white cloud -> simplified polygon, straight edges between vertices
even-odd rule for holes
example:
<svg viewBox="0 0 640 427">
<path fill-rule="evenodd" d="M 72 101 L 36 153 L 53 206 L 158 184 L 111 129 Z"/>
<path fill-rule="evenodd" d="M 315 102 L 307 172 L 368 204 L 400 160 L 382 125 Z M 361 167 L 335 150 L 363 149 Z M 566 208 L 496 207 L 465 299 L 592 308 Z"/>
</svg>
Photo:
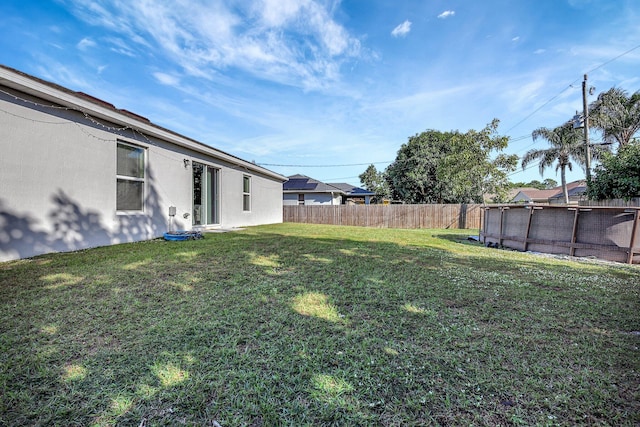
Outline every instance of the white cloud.
<svg viewBox="0 0 640 427">
<path fill-rule="evenodd" d="M 448 10 L 441 13 L 441 14 L 437 16 L 440 19 L 445 19 L 447 18 L 455 15 L 455 11 L 451 10 Z"/>
<path fill-rule="evenodd" d="M 135 51 L 123 40 L 120 38 L 113 37 L 109 37 L 104 39 L 104 41 L 111 44 L 110 50 L 117 53 L 127 56 L 132 57 L 136 57 Z"/>
<path fill-rule="evenodd" d="M 180 79 L 178 77 L 164 73 L 160 72 L 156 72 L 152 74 L 160 83 L 169 86 L 176 86 L 180 83 Z"/>
<path fill-rule="evenodd" d="M 510 40 L 513 42 L 518 42 L 520 39 L 520 37 L 518 36 L 514 37 Z"/>
<path fill-rule="evenodd" d="M 533 53 L 537 55 L 542 54 L 546 52 L 546 49 L 538 49 L 533 52 Z"/>
<path fill-rule="evenodd" d="M 56 82 L 65 86 L 73 90 L 78 90 L 90 93 L 95 93 L 95 88 L 93 84 L 86 79 L 86 73 L 74 68 L 70 68 L 50 57 L 46 57 L 46 61 L 41 62 L 47 64 L 47 67 L 41 66 L 38 67 L 38 74 L 47 80 Z"/>
<path fill-rule="evenodd" d="M 77 44 L 77 48 L 80 50 L 84 51 L 91 47 L 97 46 L 96 45 L 96 43 L 91 38 L 87 37 L 85 37 Z"/>
<path fill-rule="evenodd" d="M 500 96 L 505 100 L 505 107 L 510 109 L 512 111 L 524 111 L 532 105 L 535 105 L 544 89 L 547 82 L 544 78 L 538 78 L 538 79 L 530 81 L 526 83 L 522 82 L 517 79 L 515 83 L 513 81 L 509 83 Z"/>
<path fill-rule="evenodd" d="M 265 24 L 271 27 L 276 27 L 284 25 L 288 21 L 294 18 L 299 14 L 301 9 L 306 2 L 302 2 L 294 0 L 263 0 L 256 10 L 262 15 L 262 19 Z"/>
<path fill-rule="evenodd" d="M 333 18 L 325 2 L 318 0 L 262 0 L 251 4 L 192 0 L 158 1 L 90 0 L 72 0 L 77 16 L 94 25 L 99 25 L 119 33 L 121 37 L 161 52 L 191 75 L 209 76 L 224 68 L 233 67 L 262 79 L 311 90 L 321 89 L 340 80 L 340 68 L 343 62 L 361 56 L 360 41 Z M 116 46 L 117 52 L 133 56 L 134 50 Z"/>
<path fill-rule="evenodd" d="M 407 111 L 415 111 L 419 109 L 422 112 L 425 108 L 429 108 L 447 103 L 447 101 L 469 93 L 476 87 L 472 85 L 459 85 L 436 90 L 426 90 L 400 97 L 395 98 L 369 105 L 366 109 L 382 111 L 386 114 L 390 111 L 400 112 L 400 114 L 406 114 Z"/>
<path fill-rule="evenodd" d="M 392 30 L 391 35 L 395 37 L 403 37 L 407 35 L 411 30 L 411 26 L 412 24 L 409 20 L 405 20 L 405 21 L 396 27 Z"/>
</svg>

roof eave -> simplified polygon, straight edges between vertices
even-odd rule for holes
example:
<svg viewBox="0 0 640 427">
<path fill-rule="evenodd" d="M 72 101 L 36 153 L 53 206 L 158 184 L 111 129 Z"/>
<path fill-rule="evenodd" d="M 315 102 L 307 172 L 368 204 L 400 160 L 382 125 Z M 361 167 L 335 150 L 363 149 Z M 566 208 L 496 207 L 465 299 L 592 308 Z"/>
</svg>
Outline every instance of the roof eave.
<svg viewBox="0 0 640 427">
<path fill-rule="evenodd" d="M 139 131 L 154 137 L 194 151 L 209 155 L 223 161 L 270 177 L 284 182 L 288 180 L 285 176 L 274 172 L 253 163 L 214 148 L 203 143 L 179 134 L 149 122 L 137 119 L 126 114 L 107 108 L 83 98 L 77 93 L 58 85 L 34 78 L 23 73 L 0 65 L 0 84 L 42 99 L 89 114 L 94 117 L 119 125 L 135 127 Z"/>
<path fill-rule="evenodd" d="M 297 193 L 295 194 L 304 193 L 329 193 L 348 194 L 343 191 L 339 190 L 312 190 L 292 189 L 283 189 L 283 193 Z"/>
</svg>

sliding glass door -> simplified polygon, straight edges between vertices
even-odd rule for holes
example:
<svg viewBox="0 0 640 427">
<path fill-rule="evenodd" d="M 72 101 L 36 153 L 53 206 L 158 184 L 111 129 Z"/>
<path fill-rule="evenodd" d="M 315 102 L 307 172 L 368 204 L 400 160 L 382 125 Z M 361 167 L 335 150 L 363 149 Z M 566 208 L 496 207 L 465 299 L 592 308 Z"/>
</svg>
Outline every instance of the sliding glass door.
<svg viewBox="0 0 640 427">
<path fill-rule="evenodd" d="M 219 224 L 219 169 L 195 162 L 193 162 L 193 225 L 210 225 Z"/>
</svg>

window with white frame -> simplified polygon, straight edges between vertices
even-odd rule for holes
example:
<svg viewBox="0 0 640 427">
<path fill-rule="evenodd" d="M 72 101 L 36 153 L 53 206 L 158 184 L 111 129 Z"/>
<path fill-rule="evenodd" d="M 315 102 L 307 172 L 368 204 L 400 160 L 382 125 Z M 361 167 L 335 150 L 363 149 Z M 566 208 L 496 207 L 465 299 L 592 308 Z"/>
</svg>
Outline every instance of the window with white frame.
<svg viewBox="0 0 640 427">
<path fill-rule="evenodd" d="M 250 211 L 251 209 L 251 177 L 244 174 L 243 179 L 243 211 Z"/>
<path fill-rule="evenodd" d="M 145 149 L 140 147 L 120 142 L 117 142 L 117 175 L 116 179 L 117 183 L 116 187 L 117 191 L 116 206 L 116 211 L 144 211 L 145 167 Z"/>
</svg>

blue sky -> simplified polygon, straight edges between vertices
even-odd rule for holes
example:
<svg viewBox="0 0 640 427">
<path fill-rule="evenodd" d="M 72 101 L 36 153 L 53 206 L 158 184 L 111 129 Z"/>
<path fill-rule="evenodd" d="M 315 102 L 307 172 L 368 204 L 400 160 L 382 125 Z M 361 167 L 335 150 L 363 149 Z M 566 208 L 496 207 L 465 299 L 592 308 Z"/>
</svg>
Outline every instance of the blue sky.
<svg viewBox="0 0 640 427">
<path fill-rule="evenodd" d="M 546 148 L 545 141 L 532 142 L 530 135 L 535 128 L 558 126 L 582 109 L 581 81 L 586 72 L 597 93 L 616 86 L 631 93 L 640 89 L 640 1 L 634 0 L 296 0 L 3 0 L 0 5 L 0 63 L 101 99 L 149 118 L 155 123 L 285 175 L 301 173 L 326 182 L 359 183 L 358 175 L 371 163 L 383 171 L 409 137 L 428 129 L 455 130 L 481 129 L 494 118 L 500 119 L 500 133 L 513 138 L 507 151 L 521 156 L 530 148 Z M 561 181 L 552 168 L 541 177 L 536 166 L 510 176 L 513 181 L 551 178 Z M 568 179 L 583 179 L 584 172 L 577 166 Z"/>
</svg>

